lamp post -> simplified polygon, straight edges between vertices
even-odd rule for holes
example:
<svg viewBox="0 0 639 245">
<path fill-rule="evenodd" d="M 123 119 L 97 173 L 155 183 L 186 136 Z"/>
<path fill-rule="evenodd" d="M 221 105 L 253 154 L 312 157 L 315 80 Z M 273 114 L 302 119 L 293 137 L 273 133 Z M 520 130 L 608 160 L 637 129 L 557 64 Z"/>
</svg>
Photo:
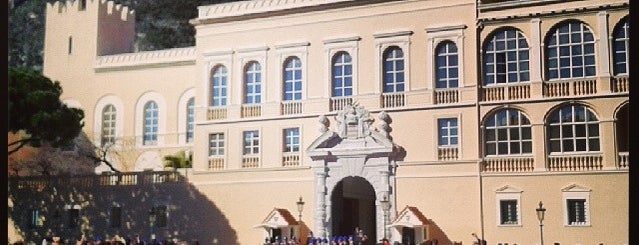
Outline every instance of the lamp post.
<svg viewBox="0 0 639 245">
<path fill-rule="evenodd" d="M 543 245 L 543 225 L 544 215 L 546 210 L 543 206 L 543 204 L 540 200 L 538 208 L 536 209 L 537 217 L 539 221 L 540 231 L 540 237 L 541 245 Z"/>
<path fill-rule="evenodd" d="M 151 208 L 150 212 L 149 213 L 150 217 L 149 215 L 150 223 L 151 237 L 150 237 L 152 241 L 150 241 L 154 244 L 155 244 L 155 241 L 153 241 L 155 239 L 154 228 L 156 220 L 156 215 L 155 208 Z"/>
<path fill-rule="evenodd" d="M 386 226 L 386 222 L 388 217 L 388 213 L 390 209 L 390 201 L 388 200 L 386 195 L 385 194 L 383 198 L 380 202 L 381 205 L 383 210 L 384 215 L 383 224 L 383 228 L 384 234 L 383 238 L 386 239 L 387 237 Z"/>
<path fill-rule="evenodd" d="M 298 201 L 296 202 L 297 206 L 297 210 L 299 214 L 299 220 L 301 223 L 302 215 L 303 207 L 305 203 L 302 198 L 301 196 L 300 196 Z"/>
</svg>

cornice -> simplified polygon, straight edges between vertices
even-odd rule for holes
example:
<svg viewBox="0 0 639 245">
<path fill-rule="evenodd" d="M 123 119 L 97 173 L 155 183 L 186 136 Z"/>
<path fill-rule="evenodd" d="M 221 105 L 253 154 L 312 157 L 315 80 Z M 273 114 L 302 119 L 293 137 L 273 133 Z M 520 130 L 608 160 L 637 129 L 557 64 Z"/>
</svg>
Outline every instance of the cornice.
<svg viewBox="0 0 639 245">
<path fill-rule="evenodd" d="M 195 47 L 187 47 L 185 48 L 179 48 L 131 53 L 118 54 L 114 55 L 98 56 L 95 62 L 94 69 L 97 71 L 115 70 L 132 68 L 137 67 L 160 67 L 170 65 L 183 65 L 194 64 L 196 59 L 196 51 Z"/>
<path fill-rule="evenodd" d="M 600 5 L 559 9 L 526 13 L 522 14 L 518 14 L 508 15 L 493 17 L 478 18 L 478 22 L 483 23 L 495 23 L 514 20 L 515 19 L 524 19 L 544 17 L 548 16 L 569 15 L 579 14 L 580 13 L 597 11 L 629 8 L 629 3 L 624 3 L 600 4 Z"/>
</svg>

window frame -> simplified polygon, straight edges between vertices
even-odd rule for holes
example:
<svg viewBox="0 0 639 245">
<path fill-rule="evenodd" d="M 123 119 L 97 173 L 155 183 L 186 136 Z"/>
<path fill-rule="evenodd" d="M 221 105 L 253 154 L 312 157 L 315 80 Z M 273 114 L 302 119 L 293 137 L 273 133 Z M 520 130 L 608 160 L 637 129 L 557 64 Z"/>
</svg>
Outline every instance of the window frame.
<svg viewBox="0 0 639 245">
<path fill-rule="evenodd" d="M 260 145 L 261 147 L 261 142 L 260 131 L 258 130 L 247 130 L 242 132 L 242 156 L 258 156 L 261 152 Z"/>
<path fill-rule="evenodd" d="M 195 120 L 195 97 L 192 97 L 187 100 L 186 107 L 186 119 L 185 142 L 188 143 L 192 143 L 193 141 L 194 136 Z"/>
<path fill-rule="evenodd" d="M 101 120 L 101 135 L 100 146 L 104 147 L 107 143 L 110 144 L 115 144 L 116 140 L 117 118 L 117 111 L 116 107 L 112 104 L 108 104 L 103 107 L 102 111 Z"/>
<path fill-rule="evenodd" d="M 597 67 L 596 42 L 594 34 L 591 28 L 584 22 L 576 20 L 567 20 L 556 25 L 548 32 L 546 40 L 544 44 L 546 80 L 553 81 L 571 79 L 589 78 L 597 76 Z M 573 41 L 573 34 L 578 33 L 581 41 Z M 561 35 L 566 35 L 568 39 L 567 42 L 561 43 Z M 579 24 L 579 29 L 577 33 L 573 29 L 573 24 Z M 569 54 L 562 54 L 562 48 L 567 48 Z M 568 65 L 562 65 L 562 58 L 567 59 Z M 566 68 L 569 74 L 565 76 L 561 72 Z M 587 57 L 592 57 L 592 64 L 587 63 Z M 582 65 L 572 65 L 576 61 L 580 61 Z M 589 67 L 592 72 L 591 76 L 586 73 Z M 580 68 L 582 75 L 574 75 Z M 588 46 L 592 52 L 586 53 L 585 51 Z M 567 33 L 562 32 L 562 28 L 567 28 Z M 591 40 L 585 41 L 588 33 Z M 575 50 L 581 50 L 579 54 L 574 54 Z M 556 74 L 554 76 L 553 70 Z M 577 46 L 578 48 L 572 49 Z M 550 43 L 554 41 L 556 43 Z"/>
<path fill-rule="evenodd" d="M 225 156 L 226 152 L 226 134 L 223 132 L 215 132 L 209 134 L 208 142 L 208 156 L 209 158 L 214 157 L 221 157 Z M 213 147 L 213 142 L 215 142 L 215 144 Z M 211 137 L 216 136 L 214 139 Z M 222 136 L 221 138 L 218 136 Z"/>
<path fill-rule="evenodd" d="M 348 52 L 344 51 L 340 51 L 335 53 L 331 59 L 330 73 L 331 75 L 331 98 L 341 98 L 352 97 L 354 94 L 354 85 L 353 62 L 353 58 Z M 342 74 L 340 75 L 335 74 L 336 69 L 340 70 Z M 345 74 L 347 70 L 347 67 L 350 67 L 350 74 Z M 348 57 L 351 61 L 343 61 L 344 57 Z M 342 86 L 336 86 L 336 82 L 341 82 Z M 350 79 L 350 86 L 346 85 L 348 79 Z M 336 91 L 340 91 L 342 95 L 336 95 Z M 339 64 L 338 59 L 342 59 Z M 350 90 L 350 94 L 345 93 Z"/>
<path fill-rule="evenodd" d="M 464 31 L 468 26 L 461 24 L 463 25 L 455 25 L 438 27 L 426 28 L 425 29 L 427 37 L 427 59 L 424 68 L 431 73 L 426 78 L 427 89 L 436 90 L 436 81 L 437 83 L 435 66 L 436 60 L 436 49 L 439 43 L 448 40 L 454 42 L 458 49 L 458 88 L 464 87 L 464 40 L 465 36 Z"/>
<path fill-rule="evenodd" d="M 564 104 L 555 108 L 548 114 L 548 118 L 546 120 L 546 131 L 545 140 L 549 154 L 552 155 L 568 154 L 601 153 L 601 132 L 599 116 L 588 106 L 577 103 L 571 103 L 569 104 Z M 575 121 L 575 107 L 579 107 L 583 108 L 584 114 L 584 121 Z M 563 121 L 564 109 L 569 107 L 570 109 L 571 121 L 565 122 Z M 578 150 L 578 140 L 585 140 L 585 150 Z M 577 136 L 578 132 L 577 126 L 584 125 L 584 136 Z M 569 143 L 567 140 L 573 141 L 571 145 L 573 150 L 565 150 L 565 143 Z M 589 126 L 594 125 L 596 126 L 596 135 L 591 135 Z M 559 151 L 553 150 L 553 144 L 559 144 Z M 550 120 L 557 114 L 558 122 L 553 122 Z M 553 130 L 558 130 L 558 137 L 553 137 Z M 589 121 L 589 112 L 596 121 Z M 568 136 L 564 136 L 564 130 L 572 134 Z M 596 145 L 591 145 L 591 140 L 596 140 Z M 590 149 L 594 147 L 597 149 Z M 567 127 L 570 127 L 569 131 Z"/>
<path fill-rule="evenodd" d="M 336 37 L 323 40 L 325 56 L 325 63 L 324 76 L 328 86 L 326 86 L 325 95 L 328 98 L 341 98 L 333 95 L 333 63 L 334 59 L 338 53 L 343 52 L 349 54 L 351 61 L 352 75 L 351 80 L 352 88 L 350 96 L 343 96 L 346 97 L 352 97 L 357 96 L 358 82 L 358 65 L 359 43 L 362 37 L 356 36 L 348 36 L 346 37 Z"/>
<path fill-rule="evenodd" d="M 591 226 L 591 220 L 592 218 L 590 212 L 591 208 L 590 197 L 591 189 L 575 184 L 569 186 L 562 189 L 562 203 L 564 214 L 564 226 L 569 227 L 585 227 Z M 571 222 L 570 220 L 571 212 L 570 214 L 571 209 L 568 202 L 578 200 L 583 201 L 584 206 L 582 212 L 585 220 L 582 222 Z"/>
<path fill-rule="evenodd" d="M 293 154 L 296 153 L 300 153 L 301 151 L 301 131 L 299 127 L 291 127 L 287 128 L 283 128 L 283 153 Z M 290 134 L 294 132 L 295 132 L 296 130 L 296 134 Z M 293 142 L 297 139 L 297 143 Z M 297 148 L 295 151 L 295 147 Z"/>
<path fill-rule="evenodd" d="M 495 220 L 498 227 L 514 227 L 512 226 L 520 227 L 523 225 L 521 211 L 521 198 L 522 192 L 520 189 L 507 185 L 496 190 L 495 195 L 495 211 L 496 216 Z M 504 223 L 502 215 L 502 201 L 516 201 L 516 222 L 512 223 Z"/>
<path fill-rule="evenodd" d="M 437 127 L 437 147 L 460 147 L 460 121 L 458 117 L 442 117 L 436 119 Z M 447 143 L 443 145 L 441 141 L 442 137 L 447 139 Z M 453 119 L 456 124 L 455 126 L 451 126 L 450 123 Z M 456 144 L 452 144 L 450 140 L 454 138 L 456 140 Z M 442 127 L 440 123 L 446 121 L 446 126 Z M 442 135 L 442 130 L 446 129 L 446 135 Z M 456 132 L 453 136 L 451 131 L 456 129 Z"/>
<path fill-rule="evenodd" d="M 393 45 L 388 47 L 384 50 L 382 60 L 383 60 L 382 69 L 382 93 L 402 93 L 406 92 L 406 61 L 405 57 L 404 52 L 401 47 Z M 386 80 L 389 73 L 392 79 L 390 80 Z M 389 85 L 393 89 L 386 90 Z M 401 65 L 401 69 L 397 68 Z M 393 68 L 389 69 L 389 65 Z"/>
<path fill-rule="evenodd" d="M 300 58 L 296 56 L 290 56 L 285 59 L 282 67 L 283 71 L 283 77 L 282 75 L 283 83 L 283 88 L 282 101 L 300 101 L 305 98 L 303 98 L 303 83 L 304 79 L 303 72 L 303 64 Z M 292 89 L 288 89 L 290 84 Z M 287 98 L 290 93 L 291 98 Z M 290 73 L 291 80 L 288 78 Z M 300 75 L 298 80 L 297 75 Z M 299 89 L 298 85 L 299 83 Z"/>
<path fill-rule="evenodd" d="M 483 47 L 482 63 L 483 75 L 483 86 L 489 86 L 530 82 L 531 76 L 530 47 L 526 38 L 520 30 L 515 28 L 502 28 L 494 31 L 487 37 Z M 503 65 L 504 73 L 500 75 L 497 64 L 503 63 Z M 514 60 L 508 59 L 512 53 L 514 56 Z M 517 77 L 514 80 L 509 76 L 513 74 Z M 503 61 L 500 59 L 497 57 L 503 57 Z M 524 73 L 528 77 L 522 77 Z M 499 49 L 498 48 L 503 45 L 503 48 Z M 527 67 L 527 69 L 522 69 L 522 67 Z M 510 66 L 515 65 L 514 69 Z M 502 75 L 503 79 L 499 79 Z M 492 59 L 489 58 L 492 54 Z M 492 63 L 492 70 L 490 68 Z"/>
<path fill-rule="evenodd" d="M 143 109 L 143 128 L 142 141 L 143 145 L 147 146 L 158 145 L 159 125 L 159 107 L 156 101 L 150 100 L 145 103 Z M 155 106 L 154 108 L 150 108 L 151 105 Z"/>
<path fill-rule="evenodd" d="M 534 144 L 533 146 L 532 134 L 532 124 L 526 115 L 521 110 L 512 108 L 503 108 L 496 110 L 487 115 L 482 126 L 483 130 L 484 157 L 524 156 L 532 155 Z M 498 116 L 503 112 L 507 125 L 498 125 L 499 120 Z M 511 124 L 510 116 L 513 111 L 517 113 L 517 124 Z M 519 153 L 513 153 L 512 144 L 517 143 L 519 147 Z M 500 153 L 500 145 L 505 143 L 506 145 L 507 153 Z M 526 143 L 530 144 L 530 152 L 524 152 L 524 144 Z M 494 154 L 489 154 L 489 144 L 494 144 Z M 530 138 L 524 139 L 524 131 L 527 127 Z M 518 139 L 513 139 L 512 134 L 514 128 L 518 134 Z M 506 131 L 506 137 L 500 140 L 500 132 Z M 493 140 L 490 140 L 489 133 L 492 129 L 494 132 Z M 524 120 L 528 122 L 527 124 L 521 124 Z M 492 119 L 494 125 L 489 125 Z"/>
<path fill-rule="evenodd" d="M 377 79 L 377 91 L 382 94 L 393 93 L 405 93 L 410 91 L 410 69 L 411 65 L 410 62 L 411 58 L 410 45 L 410 38 L 413 32 L 408 30 L 400 30 L 397 31 L 374 33 L 373 36 L 375 38 L 376 52 L 375 56 L 377 61 L 376 63 L 375 72 Z M 387 92 L 385 90 L 385 71 L 384 66 L 386 58 L 386 54 L 390 47 L 397 46 L 403 53 L 403 91 Z"/>
<path fill-rule="evenodd" d="M 445 40 L 439 43 L 438 43 L 435 49 L 435 74 L 436 78 L 435 83 L 435 88 L 438 89 L 459 88 L 459 58 L 457 45 L 453 41 L 449 40 Z M 440 77 L 439 71 L 443 69 L 445 72 L 445 77 Z M 446 64 L 440 64 L 440 57 L 444 59 Z M 446 86 L 440 86 L 439 84 L 442 79 Z M 451 66 L 452 60 L 456 60 L 456 64 Z M 455 85 L 453 86 L 450 84 L 454 81 Z M 455 72 L 454 76 L 450 73 Z M 454 51 L 450 50 L 454 47 Z"/>
<path fill-rule="evenodd" d="M 613 30 L 612 45 L 612 56 L 613 72 L 614 76 L 622 76 L 629 75 L 629 69 L 630 71 L 629 62 L 630 41 L 629 24 L 629 17 L 627 16 L 621 19 L 615 26 Z M 617 69 L 619 64 L 623 65 L 625 71 L 621 72 Z M 617 59 L 622 52 L 623 54 L 624 60 L 617 62 Z M 623 50 L 619 50 L 616 43 L 623 43 Z M 619 34 L 623 34 L 622 36 Z"/>
<path fill-rule="evenodd" d="M 209 107 L 223 107 L 228 105 L 228 97 L 229 93 L 228 89 L 229 85 L 229 75 L 228 68 L 223 64 L 216 64 L 211 71 L 209 87 L 209 97 Z M 216 87 L 216 81 L 219 84 Z M 216 96 L 216 93 L 220 95 Z"/>
</svg>

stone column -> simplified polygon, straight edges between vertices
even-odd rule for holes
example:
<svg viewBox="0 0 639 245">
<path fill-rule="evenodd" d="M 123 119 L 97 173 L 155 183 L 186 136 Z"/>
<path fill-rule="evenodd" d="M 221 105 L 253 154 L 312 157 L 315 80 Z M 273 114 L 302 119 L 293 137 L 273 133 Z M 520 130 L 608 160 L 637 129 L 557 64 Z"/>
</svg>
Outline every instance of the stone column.
<svg viewBox="0 0 639 245">
<path fill-rule="evenodd" d="M 314 235 L 317 237 L 325 237 L 326 233 L 326 229 L 325 225 L 326 221 L 326 206 L 325 199 L 326 191 L 325 193 L 326 179 L 327 174 L 324 171 L 320 172 L 316 172 L 315 183 L 316 184 L 315 189 L 316 196 L 315 198 L 316 202 L 314 219 L 315 223 L 315 231 Z"/>
</svg>

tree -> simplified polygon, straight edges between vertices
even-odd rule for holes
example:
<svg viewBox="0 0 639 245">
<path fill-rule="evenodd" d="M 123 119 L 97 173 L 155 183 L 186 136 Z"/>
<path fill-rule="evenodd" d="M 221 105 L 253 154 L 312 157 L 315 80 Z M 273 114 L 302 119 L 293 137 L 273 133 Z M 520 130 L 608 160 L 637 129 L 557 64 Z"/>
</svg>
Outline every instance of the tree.
<svg viewBox="0 0 639 245">
<path fill-rule="evenodd" d="M 47 2 L 55 2 L 55 0 L 30 0 L 26 1 L 15 1 L 15 5 L 8 11 L 8 38 L 9 66 L 14 67 L 27 67 L 35 70 L 41 72 L 42 68 L 45 19 L 45 9 Z"/>
<path fill-rule="evenodd" d="M 9 155 L 17 151 L 25 146 L 39 147 L 45 143 L 55 148 L 70 145 L 75 138 L 80 134 L 83 124 L 84 112 L 80 109 L 67 107 L 60 99 L 62 89 L 59 82 L 53 82 L 48 78 L 31 69 L 9 67 L 9 123 L 8 132 L 13 134 L 22 133 L 23 136 L 19 139 L 9 143 Z"/>
<path fill-rule="evenodd" d="M 192 155 L 191 154 L 187 154 L 186 150 L 182 150 L 172 155 L 168 155 L 164 157 L 165 163 L 165 167 L 171 167 L 176 169 L 179 168 L 191 168 L 192 159 Z"/>
</svg>

